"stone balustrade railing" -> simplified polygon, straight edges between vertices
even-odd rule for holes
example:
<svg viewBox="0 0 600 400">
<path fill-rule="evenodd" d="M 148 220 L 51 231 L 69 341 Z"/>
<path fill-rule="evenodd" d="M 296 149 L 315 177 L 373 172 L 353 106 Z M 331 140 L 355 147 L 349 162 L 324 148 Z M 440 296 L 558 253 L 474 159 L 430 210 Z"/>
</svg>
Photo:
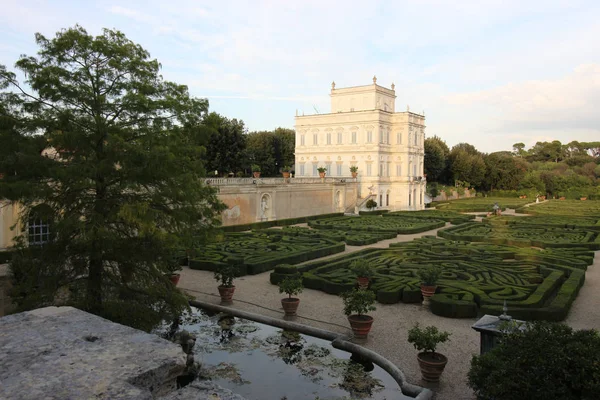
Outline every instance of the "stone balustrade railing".
<svg viewBox="0 0 600 400">
<path fill-rule="evenodd" d="M 324 178 L 314 177 L 285 178 L 279 177 L 275 178 L 271 177 L 272 178 L 208 178 L 204 181 L 209 185 L 214 186 L 226 186 L 249 185 L 257 184 L 264 185 L 296 184 L 306 184 L 329 183 L 352 183 L 357 182 L 357 178 L 347 177 L 328 177 Z"/>
</svg>

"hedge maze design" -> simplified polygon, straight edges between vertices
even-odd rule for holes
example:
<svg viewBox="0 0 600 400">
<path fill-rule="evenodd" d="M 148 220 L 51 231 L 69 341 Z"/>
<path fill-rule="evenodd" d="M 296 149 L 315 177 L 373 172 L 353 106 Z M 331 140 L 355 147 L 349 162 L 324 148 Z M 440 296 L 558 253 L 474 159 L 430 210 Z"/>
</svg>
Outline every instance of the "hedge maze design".
<svg viewBox="0 0 600 400">
<path fill-rule="evenodd" d="M 338 294 L 355 286 L 356 278 L 349 268 L 351 261 L 360 258 L 367 259 L 374 268 L 370 289 L 376 293 L 378 301 L 382 303 L 395 303 L 400 301 L 408 303 L 421 301 L 420 284 L 417 271 L 431 265 L 440 265 L 444 270 L 438 284 L 438 290 L 431 300 L 431 310 L 435 314 L 447 317 L 474 317 L 479 313 L 500 313 L 505 299 L 513 317 L 523 319 L 563 320 L 585 279 L 585 270 L 593 261 L 594 253 L 586 249 L 536 249 L 475 243 L 455 242 L 428 236 L 408 242 L 391 244 L 389 249 L 367 249 L 354 253 L 298 266 L 278 266 L 271 275 L 271 282 L 276 283 L 288 274 L 302 273 L 305 287 L 324 291 L 333 294 Z"/>
<path fill-rule="evenodd" d="M 460 214 L 460 213 L 451 211 L 433 210 L 423 210 L 421 211 L 400 211 L 392 212 L 387 214 L 383 214 L 384 217 L 391 217 L 396 216 L 403 217 L 426 218 L 432 218 L 439 219 L 444 221 L 449 222 L 455 225 L 464 223 L 469 221 L 475 219 L 475 215 Z"/>
<path fill-rule="evenodd" d="M 505 225 L 474 222 L 439 230 L 438 236 L 451 240 L 478 242 L 485 242 L 530 247 L 581 247 L 596 250 L 600 249 L 600 236 L 599 231 L 582 227 L 567 227 L 553 226 L 549 227 L 530 225 Z"/>
<path fill-rule="evenodd" d="M 394 232 L 383 232 L 353 231 L 355 230 L 346 231 L 331 229 L 313 229 L 302 227 L 286 227 L 281 230 L 287 235 L 296 236 L 309 236 L 319 238 L 324 238 L 339 242 L 345 242 L 347 245 L 360 246 L 376 243 L 383 240 L 396 238 L 397 234 Z"/>
<path fill-rule="evenodd" d="M 211 243 L 200 249 L 195 250 L 188 263 L 190 269 L 196 269 L 213 271 L 221 265 L 234 265 L 238 267 L 238 275 L 255 274 L 270 270 L 276 265 L 282 263 L 294 264 L 345 251 L 345 243 L 319 236 L 298 234 L 290 236 L 279 229 L 270 229 L 246 233 L 226 233 L 221 242 Z"/>
<path fill-rule="evenodd" d="M 535 226 L 571 228 L 583 228 L 596 231 L 600 231 L 600 216 L 587 218 L 583 217 L 563 216 L 557 215 L 539 216 L 535 216 L 493 216 L 482 219 L 482 222 L 491 224 L 492 225 L 529 226 L 531 225 Z"/>
<path fill-rule="evenodd" d="M 361 216 L 357 217 L 343 217 L 312 221 L 307 222 L 309 226 L 316 229 L 331 229 L 343 231 L 357 231 L 380 232 L 386 232 L 400 234 L 411 234 L 423 232 L 445 226 L 445 222 L 439 219 L 410 217 L 406 216 L 397 216 L 393 218 L 378 216 Z"/>
<path fill-rule="evenodd" d="M 562 200 L 549 200 L 551 201 L 544 202 L 515 210 L 520 213 L 539 215 L 559 215 L 589 218 L 600 218 L 600 201 Z"/>
<path fill-rule="evenodd" d="M 496 201 L 503 211 L 507 208 L 514 209 L 520 208 L 527 204 L 532 203 L 532 199 L 499 198 L 487 197 L 486 198 L 480 197 L 475 198 L 471 198 L 456 200 L 445 202 L 435 202 L 431 204 L 438 210 L 462 212 L 489 212 L 493 211 L 493 207 Z"/>
</svg>

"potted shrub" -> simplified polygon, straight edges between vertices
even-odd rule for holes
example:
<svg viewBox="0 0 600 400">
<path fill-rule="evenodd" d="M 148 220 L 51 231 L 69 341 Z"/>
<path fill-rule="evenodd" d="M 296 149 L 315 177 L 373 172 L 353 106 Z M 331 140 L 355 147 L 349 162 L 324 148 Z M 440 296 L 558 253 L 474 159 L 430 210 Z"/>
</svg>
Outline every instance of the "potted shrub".
<svg viewBox="0 0 600 400">
<path fill-rule="evenodd" d="M 288 294 L 288 298 L 281 299 L 282 306 L 284 310 L 286 316 L 295 316 L 299 305 L 300 299 L 291 297 L 302 292 L 303 288 L 301 275 L 292 275 L 284 278 L 279 284 L 279 293 L 284 293 Z"/>
<path fill-rule="evenodd" d="M 284 179 L 290 178 L 291 167 L 289 166 L 284 166 L 282 169 L 282 174 Z"/>
<path fill-rule="evenodd" d="M 583 201 L 587 200 L 587 195 L 586 195 L 582 193 L 580 196 L 580 200 Z"/>
<path fill-rule="evenodd" d="M 436 283 L 440 276 L 442 272 L 441 268 L 437 266 L 432 265 L 419 269 L 417 273 L 421 281 L 421 292 L 424 299 L 427 298 L 428 299 L 435 294 L 437 287 Z"/>
<path fill-rule="evenodd" d="M 227 264 L 219 266 L 215 269 L 214 274 L 214 279 L 221 283 L 218 287 L 218 290 L 221 297 L 221 304 L 231 304 L 233 295 L 235 290 L 235 286 L 233 284 L 233 280 L 236 276 L 237 272 L 237 267 Z"/>
<path fill-rule="evenodd" d="M 258 178 L 260 177 L 261 169 L 259 165 L 255 164 L 254 163 L 251 167 L 251 168 L 254 178 Z"/>
<path fill-rule="evenodd" d="M 368 199 L 365 205 L 368 208 L 366 209 L 372 210 L 377 207 L 377 202 L 374 200 L 372 199 Z"/>
<path fill-rule="evenodd" d="M 169 279 L 176 287 L 179 282 L 180 278 L 180 272 L 182 269 L 181 264 L 180 266 L 178 262 L 172 262 L 174 263 L 169 263 L 167 266 L 168 273 L 166 274 Z"/>
<path fill-rule="evenodd" d="M 369 285 L 369 280 L 373 273 L 373 269 L 367 260 L 363 259 L 358 259 L 351 262 L 349 266 L 350 270 L 357 276 L 358 285 L 359 289 L 367 289 Z"/>
<path fill-rule="evenodd" d="M 438 382 L 441 375 L 447 363 L 447 357 L 435 351 L 438 344 L 448 341 L 450 333 L 445 331 L 439 331 L 437 327 L 433 326 L 429 326 L 421 329 L 418 323 L 408 331 L 408 340 L 419 352 L 417 356 L 423 379 L 429 382 Z"/>
<path fill-rule="evenodd" d="M 341 294 L 344 304 L 344 313 L 347 317 L 352 329 L 355 338 L 360 339 L 366 339 L 373 323 L 373 317 L 366 315 L 369 311 L 373 311 L 377 308 L 373 305 L 375 301 L 375 296 L 374 292 L 367 290 L 362 290 L 354 289 L 352 290 Z"/>
<path fill-rule="evenodd" d="M 328 168 L 322 167 L 318 167 L 317 169 L 319 173 L 319 175 L 321 178 L 325 178 L 326 173 L 327 169 Z"/>
<path fill-rule="evenodd" d="M 358 173 L 358 167 L 354 165 L 350 167 L 350 171 L 351 171 L 352 178 L 356 178 L 358 174 L 357 171 Z"/>
</svg>

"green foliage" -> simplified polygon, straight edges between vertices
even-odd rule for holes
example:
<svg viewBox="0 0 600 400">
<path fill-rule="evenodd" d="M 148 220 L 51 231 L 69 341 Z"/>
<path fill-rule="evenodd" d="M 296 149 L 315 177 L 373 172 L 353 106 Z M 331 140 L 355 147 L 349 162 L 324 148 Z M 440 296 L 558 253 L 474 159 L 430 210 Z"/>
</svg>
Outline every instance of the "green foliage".
<svg viewBox="0 0 600 400">
<path fill-rule="evenodd" d="M 448 201 L 442 203 L 438 202 L 434 202 L 433 205 L 439 210 L 461 212 L 485 212 L 492 211 L 494 203 L 498 202 L 502 209 L 508 208 L 515 209 L 519 208 L 533 201 L 530 199 L 523 199 L 515 198 L 509 200 L 505 198 L 491 197 L 476 197 L 474 198 L 470 198 Z"/>
<path fill-rule="evenodd" d="M 239 268 L 234 263 L 233 265 L 229 264 L 219 265 L 219 266 L 215 268 L 214 273 L 214 279 L 221 284 L 219 286 L 229 287 L 233 287 L 233 281 L 235 277 L 239 274 Z"/>
<path fill-rule="evenodd" d="M 251 168 L 252 172 L 261 172 L 261 168 L 260 166 L 256 164 L 252 164 Z"/>
<path fill-rule="evenodd" d="M 327 168 L 325 167 L 318 167 L 317 170 L 319 173 L 325 173 L 327 170 Z"/>
<path fill-rule="evenodd" d="M 430 286 L 435 286 L 438 280 L 442 273 L 442 269 L 438 266 L 434 265 L 432 265 L 422 268 L 417 271 L 417 274 L 423 285 Z"/>
<path fill-rule="evenodd" d="M 371 266 L 367 260 L 361 259 L 353 260 L 350 265 L 350 269 L 355 273 L 357 277 L 369 278 L 373 275 L 373 270 Z"/>
<path fill-rule="evenodd" d="M 439 138 L 425 138 L 424 145 L 424 172 L 430 181 L 436 181 L 441 178 L 446 168 L 446 159 L 447 153 L 440 143 Z"/>
<path fill-rule="evenodd" d="M 279 293 L 284 293 L 288 294 L 289 298 L 302 292 L 303 291 L 302 278 L 298 275 L 292 275 L 294 276 L 289 276 L 283 279 L 279 284 Z"/>
<path fill-rule="evenodd" d="M 428 218 L 413 218 L 403 215 L 397 215 L 393 218 L 377 216 L 365 215 L 358 217 L 342 217 L 319 220 L 309 221 L 309 227 L 317 229 L 332 229 L 346 231 L 390 232 L 394 232 L 398 234 L 408 234 L 417 233 L 441 227 L 445 225 L 444 221 Z"/>
<path fill-rule="evenodd" d="M 348 316 L 355 314 L 360 315 L 364 315 L 371 311 L 377 310 L 374 304 L 375 302 L 375 294 L 369 290 L 362 290 L 355 289 L 348 291 L 341 294 L 344 304 L 344 314 Z"/>
<path fill-rule="evenodd" d="M 235 119 L 229 119 L 214 112 L 203 117 L 202 126 L 208 134 L 208 141 L 206 145 L 206 167 L 210 176 L 217 170 L 221 175 L 236 171 L 244 170 L 247 163 L 245 155 L 246 141 L 246 129 L 243 121 Z"/>
<path fill-rule="evenodd" d="M 526 320 L 536 319 L 559 320 L 564 318 L 584 282 L 586 267 L 593 262 L 594 252 L 580 248 L 563 248 L 542 250 L 504 245 L 458 242 L 427 236 L 410 242 L 392 243 L 389 249 L 370 249 L 304 264 L 297 271 L 303 273 L 304 287 L 339 295 L 355 286 L 356 276 L 349 266 L 353 261 L 361 259 L 367 261 L 374 269 L 369 283 L 379 303 L 395 303 L 401 301 L 407 303 L 422 302 L 418 271 L 435 265 L 443 269 L 442 275 L 437 282 L 438 291 L 431 299 L 431 309 L 434 314 L 454 318 L 471 318 L 477 316 L 479 312 L 500 315 L 505 299 L 513 316 Z"/>
<path fill-rule="evenodd" d="M 371 199 L 368 199 L 365 205 L 369 210 L 371 210 L 377 207 L 377 202 L 375 200 Z"/>
<path fill-rule="evenodd" d="M 478 397 L 500 400 L 526 399 L 531 400 L 560 399 L 596 399 L 600 390 L 600 364 L 597 359 L 600 352 L 600 336 L 596 330 L 584 330 L 576 331 L 564 324 L 546 323 L 528 324 L 524 329 L 515 329 L 503 337 L 500 344 L 484 355 L 473 357 L 468 375 L 468 383 Z"/>
<path fill-rule="evenodd" d="M 89 35 L 83 28 L 77 26 L 59 32 L 51 40 L 37 33 L 38 55 L 21 57 L 15 66 L 27 77 L 24 85 L 4 69 L 0 67 L 0 86 L 10 88 L 0 96 L 2 115 L 0 127 L 0 171 L 9 171 L 0 182 L 0 198 L 18 202 L 24 207 L 21 223 L 25 226 L 29 214 L 40 202 L 49 208 L 54 234 L 52 240 L 36 251 L 27 248 L 27 237 L 18 237 L 19 258 L 11 264 L 14 286 L 14 300 L 20 311 L 53 304 L 59 292 L 69 292 L 67 303 L 115 321 L 148 330 L 168 314 L 176 314 L 188 306 L 186 296 L 170 284 L 165 276 L 173 266 L 173 259 L 181 252 L 199 245 L 219 223 L 219 214 L 225 207 L 217 198 L 215 190 L 204 184 L 206 150 L 200 145 L 204 141 L 202 121 L 208 110 L 208 100 L 190 97 L 187 87 L 163 80 L 159 62 L 150 58 L 149 53 L 117 31 L 105 30 L 98 36 Z M 49 150 L 48 156 L 40 153 L 43 149 Z"/>
<path fill-rule="evenodd" d="M 408 332 L 408 342 L 414 345 L 415 348 L 420 352 L 435 352 L 438 344 L 443 343 L 449 340 L 450 333 L 446 331 L 439 331 L 437 327 L 433 326 L 428 326 L 422 329 L 417 322 Z"/>
<path fill-rule="evenodd" d="M 354 165 L 353 164 L 350 168 L 350 171 L 353 173 L 357 173 L 358 171 L 358 166 Z"/>
<path fill-rule="evenodd" d="M 436 219 L 446 221 L 456 225 L 471 221 L 471 220 L 475 219 L 475 215 L 462 214 L 458 212 L 450 211 L 444 211 L 435 209 L 437 210 L 406 211 L 400 211 L 388 213 L 383 216 L 388 217 L 400 216 L 416 218 Z"/>
<path fill-rule="evenodd" d="M 292 167 L 287 165 L 282 168 L 282 172 L 291 172 L 292 168 Z"/>
</svg>

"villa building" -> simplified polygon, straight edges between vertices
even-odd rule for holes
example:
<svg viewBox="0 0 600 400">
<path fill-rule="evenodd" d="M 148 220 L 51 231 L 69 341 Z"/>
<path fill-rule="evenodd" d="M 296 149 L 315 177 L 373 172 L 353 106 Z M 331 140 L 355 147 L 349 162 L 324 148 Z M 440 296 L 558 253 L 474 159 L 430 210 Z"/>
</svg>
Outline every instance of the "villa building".
<svg viewBox="0 0 600 400">
<path fill-rule="evenodd" d="M 328 177 L 351 177 L 350 167 L 358 167 L 359 195 L 361 199 L 374 198 L 379 207 L 391 210 L 418 210 L 424 208 L 425 179 L 423 174 L 425 127 L 425 116 L 408 111 L 396 112 L 395 84 L 388 88 L 378 85 L 375 76 L 371 85 L 342 88 L 336 88 L 333 82 L 331 89 L 331 112 L 327 114 L 304 115 L 295 117 L 296 142 L 295 147 L 295 167 L 296 177 L 318 177 L 318 167 L 326 167 Z"/>
</svg>

